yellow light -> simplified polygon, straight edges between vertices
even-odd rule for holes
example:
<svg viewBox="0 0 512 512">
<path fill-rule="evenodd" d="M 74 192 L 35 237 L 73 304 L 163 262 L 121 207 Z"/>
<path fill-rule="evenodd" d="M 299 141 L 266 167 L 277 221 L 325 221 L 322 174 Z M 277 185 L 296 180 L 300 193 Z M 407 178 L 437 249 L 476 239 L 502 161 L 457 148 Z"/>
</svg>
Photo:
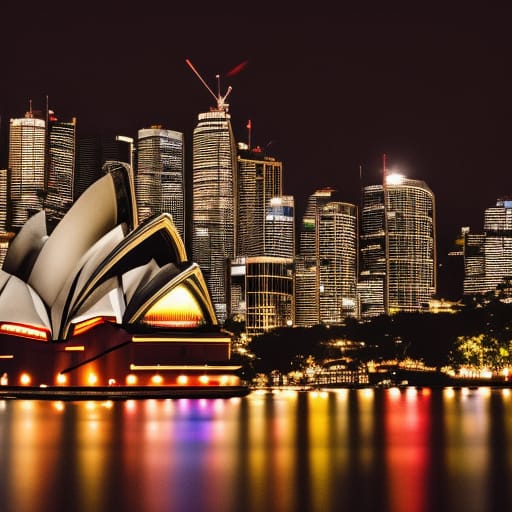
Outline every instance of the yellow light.
<svg viewBox="0 0 512 512">
<path fill-rule="evenodd" d="M 56 378 L 58 384 L 65 384 L 67 381 L 67 377 L 65 374 L 59 373 Z"/>
<path fill-rule="evenodd" d="M 93 374 L 95 373 L 90 373 L 88 376 L 87 381 L 89 385 L 94 385 L 97 383 L 98 379 L 97 375 Z"/>
<path fill-rule="evenodd" d="M 184 328 L 196 327 L 204 321 L 204 316 L 198 302 L 190 291 L 182 284 L 173 289 L 153 305 L 145 315 L 142 322 L 155 326 L 164 327 Z"/>
<path fill-rule="evenodd" d="M 177 379 L 177 383 L 180 385 L 186 385 L 188 382 L 188 377 L 185 375 L 179 375 Z"/>
<path fill-rule="evenodd" d="M 85 350 L 85 346 L 81 345 L 83 346 L 69 346 L 65 347 L 65 351 L 83 351 Z"/>
<path fill-rule="evenodd" d="M 154 384 L 159 385 L 163 382 L 163 378 L 161 375 L 157 374 L 156 374 L 152 376 L 151 381 Z"/>
<path fill-rule="evenodd" d="M 199 378 L 199 382 L 202 384 L 208 384 L 209 380 L 209 377 L 206 375 L 201 375 Z"/>
<path fill-rule="evenodd" d="M 137 379 L 136 375 L 132 374 L 130 374 L 126 376 L 126 381 L 127 385 L 134 385 L 137 383 Z"/>
<path fill-rule="evenodd" d="M 23 373 L 20 377 L 20 383 L 23 385 L 30 385 L 31 381 L 31 378 L 29 374 L 25 373 Z"/>
<path fill-rule="evenodd" d="M 89 319 L 85 320 L 74 325 L 73 332 L 74 336 L 82 334 L 103 323 L 108 322 L 115 322 L 116 319 L 113 317 L 94 317 Z"/>
<path fill-rule="evenodd" d="M 38 328 L 33 326 L 29 326 L 21 324 L 8 323 L 4 323 L 0 325 L 0 330 L 7 333 L 22 337 L 44 341 L 48 341 L 49 333 L 48 329 Z"/>
</svg>

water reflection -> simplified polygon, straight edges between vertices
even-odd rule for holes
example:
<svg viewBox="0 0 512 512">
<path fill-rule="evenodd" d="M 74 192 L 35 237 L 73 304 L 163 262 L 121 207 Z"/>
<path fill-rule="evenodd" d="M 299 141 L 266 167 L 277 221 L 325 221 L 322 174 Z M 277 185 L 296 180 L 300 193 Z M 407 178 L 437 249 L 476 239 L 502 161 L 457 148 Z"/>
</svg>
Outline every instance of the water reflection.
<svg viewBox="0 0 512 512">
<path fill-rule="evenodd" d="M 0 401 L 0 510 L 17 512 L 60 511 L 242 511 L 286 512 L 307 511 L 481 511 L 510 509 L 512 476 L 512 396 L 509 389 L 437 389 L 395 388 L 296 392 L 252 393 L 243 399 L 209 400 L 154 400 L 107 402 Z"/>
</svg>

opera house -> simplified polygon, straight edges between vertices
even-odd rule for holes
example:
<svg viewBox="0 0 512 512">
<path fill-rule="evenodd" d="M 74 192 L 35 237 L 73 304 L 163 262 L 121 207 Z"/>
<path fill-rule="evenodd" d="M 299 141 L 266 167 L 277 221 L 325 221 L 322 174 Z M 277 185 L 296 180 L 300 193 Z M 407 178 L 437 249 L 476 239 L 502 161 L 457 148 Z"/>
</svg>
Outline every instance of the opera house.
<svg viewBox="0 0 512 512">
<path fill-rule="evenodd" d="M 107 162 L 104 167 L 105 174 L 82 194 L 56 226 L 49 227 L 44 210 L 32 215 L 10 244 L 0 275 L 0 389 L 95 389 L 108 387 L 114 389 L 221 389 L 233 394 L 244 393 L 237 371 L 241 368 L 230 361 L 231 336 L 219 326 L 201 270 L 196 263 L 188 261 L 184 245 L 169 215 L 163 214 L 138 225 L 135 198 L 129 167 L 119 162 Z"/>
</svg>

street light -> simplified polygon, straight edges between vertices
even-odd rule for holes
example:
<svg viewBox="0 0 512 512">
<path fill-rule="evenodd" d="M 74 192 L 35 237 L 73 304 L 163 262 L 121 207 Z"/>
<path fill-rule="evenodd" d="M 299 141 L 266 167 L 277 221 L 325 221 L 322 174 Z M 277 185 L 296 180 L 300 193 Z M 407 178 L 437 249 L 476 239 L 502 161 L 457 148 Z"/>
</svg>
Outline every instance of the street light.
<svg viewBox="0 0 512 512">
<path fill-rule="evenodd" d="M 136 201 L 135 194 L 135 185 L 133 165 L 134 161 L 134 139 L 131 137 L 120 135 L 116 135 L 116 141 L 124 142 L 129 144 L 129 177 L 131 190 L 132 200 L 133 220 L 134 224 L 133 228 L 137 227 L 138 223 L 138 218 Z"/>
</svg>

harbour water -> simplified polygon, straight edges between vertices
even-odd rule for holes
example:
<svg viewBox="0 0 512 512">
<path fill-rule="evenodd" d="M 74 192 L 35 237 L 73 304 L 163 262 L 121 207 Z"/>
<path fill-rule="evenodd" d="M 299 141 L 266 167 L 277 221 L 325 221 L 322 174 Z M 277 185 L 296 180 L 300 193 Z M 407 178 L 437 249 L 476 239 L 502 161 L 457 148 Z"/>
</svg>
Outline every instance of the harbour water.
<svg viewBox="0 0 512 512">
<path fill-rule="evenodd" d="M 388 511 L 392 512 L 443 511 L 483 512 L 512 509 L 512 390 L 508 388 L 424 388 L 406 387 L 383 389 L 345 389 L 309 391 L 283 390 L 253 391 L 247 397 L 227 399 L 168 399 L 103 402 L 27 400 L 0 400 L 0 510 L 4 512 L 82 511 L 213 512 Z"/>
</svg>

